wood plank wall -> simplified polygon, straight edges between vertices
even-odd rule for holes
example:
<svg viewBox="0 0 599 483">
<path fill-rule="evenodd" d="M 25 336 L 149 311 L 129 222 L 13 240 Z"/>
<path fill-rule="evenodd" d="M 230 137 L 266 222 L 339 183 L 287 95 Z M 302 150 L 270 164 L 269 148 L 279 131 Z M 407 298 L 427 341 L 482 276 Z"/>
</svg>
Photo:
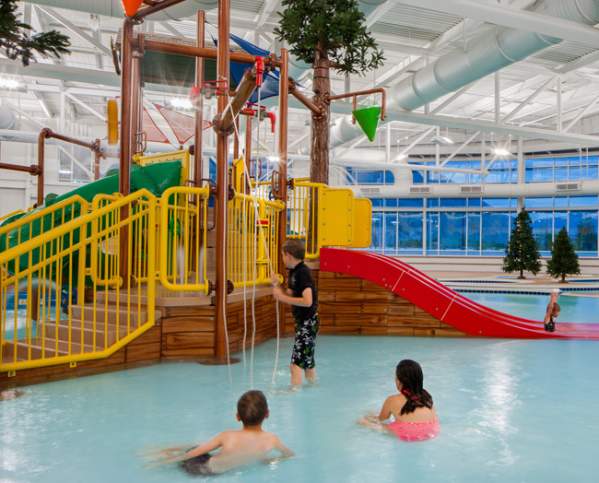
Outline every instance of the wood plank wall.
<svg viewBox="0 0 599 483">
<path fill-rule="evenodd" d="M 17 371 L 15 376 L 9 378 L 6 372 L 0 373 L 0 390 L 9 387 L 20 386 L 125 369 L 158 362 L 162 360 L 196 360 L 209 357 L 214 355 L 214 330 L 215 306 L 170 307 L 158 307 L 162 314 L 160 323 L 108 358 L 82 362 L 72 368 L 67 364 Z M 255 312 L 256 326 L 255 343 L 258 344 L 276 336 L 276 312 L 274 302 L 271 295 L 256 297 L 255 304 Z M 231 354 L 242 350 L 244 317 L 242 300 L 228 304 L 227 308 L 230 345 Z M 252 299 L 248 297 L 246 304 L 248 330 L 245 347 L 250 347 L 252 332 Z"/>
<path fill-rule="evenodd" d="M 464 336 L 466 335 L 441 322 L 409 302 L 385 290 L 370 282 L 341 274 L 316 271 L 313 272 L 319 291 L 319 310 L 322 334 L 348 334 L 414 336 Z M 172 306 L 159 308 L 162 314 L 161 322 L 110 358 L 79 363 L 75 368 L 70 368 L 68 364 L 18 371 L 16 376 L 8 378 L 7 373 L 0 373 L 0 389 L 13 386 L 24 385 L 123 369 L 165 360 L 196 360 L 214 355 L 214 330 L 215 306 Z M 255 302 L 256 334 L 254 343 L 258 344 L 276 336 L 276 309 L 271 295 L 260 295 Z M 243 336 L 243 301 L 228 303 L 227 314 L 231 354 L 241 351 Z M 294 323 L 290 311 L 281 307 L 282 336 L 291 336 L 294 332 Z M 251 302 L 248 297 L 246 304 L 248 330 L 245 347 L 250 347 L 252 329 Z"/>
<path fill-rule="evenodd" d="M 411 303 L 368 281 L 345 275 L 314 270 L 313 274 L 318 287 L 319 307 L 322 334 L 350 334 L 416 336 L 466 336 L 463 333 L 439 321 Z M 293 333 L 293 320 L 290 313 L 286 320 L 286 333 Z"/>
</svg>

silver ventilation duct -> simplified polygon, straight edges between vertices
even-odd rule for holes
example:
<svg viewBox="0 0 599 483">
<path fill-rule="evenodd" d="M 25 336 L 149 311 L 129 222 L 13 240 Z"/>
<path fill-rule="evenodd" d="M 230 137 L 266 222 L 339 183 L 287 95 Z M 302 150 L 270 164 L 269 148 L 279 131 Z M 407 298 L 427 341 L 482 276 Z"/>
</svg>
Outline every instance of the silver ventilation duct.
<svg viewBox="0 0 599 483">
<path fill-rule="evenodd" d="M 559 38 L 508 28 L 497 28 L 494 32 L 481 35 L 471 40 L 465 50 L 457 50 L 442 57 L 390 89 L 387 94 L 387 106 L 389 110 L 412 110 L 434 101 L 473 82 L 530 56 L 549 46 L 559 43 Z M 531 10 L 538 13 L 590 25 L 599 23 L 599 0 L 541 0 L 534 4 Z M 358 126 L 351 123 L 351 116 L 346 116 L 337 120 L 331 131 L 330 146 L 335 147 L 350 141 L 362 134 Z M 393 120 L 392 115 L 386 120 Z"/>
</svg>

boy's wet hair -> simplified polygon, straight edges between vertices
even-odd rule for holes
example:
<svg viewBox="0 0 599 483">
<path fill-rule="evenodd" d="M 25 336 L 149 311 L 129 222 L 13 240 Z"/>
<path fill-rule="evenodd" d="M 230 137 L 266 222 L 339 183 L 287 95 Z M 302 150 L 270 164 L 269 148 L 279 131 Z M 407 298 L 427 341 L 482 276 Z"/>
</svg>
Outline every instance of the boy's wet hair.
<svg viewBox="0 0 599 483">
<path fill-rule="evenodd" d="M 305 245 L 303 241 L 298 239 L 289 239 L 284 242 L 282 249 L 285 254 L 286 253 L 299 260 L 304 260 L 305 256 Z"/>
<path fill-rule="evenodd" d="M 262 391 L 256 390 L 251 390 L 244 393 L 239 399 L 237 405 L 237 411 L 244 426 L 255 426 L 261 424 L 267 415 L 268 409 L 267 401 Z"/>
</svg>

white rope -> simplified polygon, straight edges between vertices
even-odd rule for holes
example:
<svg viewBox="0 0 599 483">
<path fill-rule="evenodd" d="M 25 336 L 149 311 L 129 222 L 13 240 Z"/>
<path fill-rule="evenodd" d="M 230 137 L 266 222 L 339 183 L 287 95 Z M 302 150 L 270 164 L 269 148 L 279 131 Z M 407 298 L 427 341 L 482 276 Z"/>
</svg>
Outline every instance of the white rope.
<svg viewBox="0 0 599 483">
<path fill-rule="evenodd" d="M 250 386 L 253 386 L 254 374 L 254 360 L 255 346 L 256 324 L 255 310 L 256 290 L 256 282 L 252 287 L 252 303 L 251 307 L 252 323 L 252 333 L 250 357 Z M 275 359 L 272 376 L 272 384 L 275 385 L 278 365 L 280 346 L 280 314 L 278 300 L 275 305 L 276 313 L 276 340 Z M 259 163 L 260 161 L 260 123 L 261 101 L 261 91 L 258 89 L 257 117 L 258 121 L 257 130 L 257 157 Z M 255 212 L 254 229 L 254 240 L 258 240 L 258 224 L 259 214 L 258 203 L 254 196 L 254 208 Z M 247 320 L 245 285 L 244 283 L 244 336 L 243 344 L 244 364 L 245 362 L 245 351 Z M 270 273 L 275 273 L 267 240 L 263 240 L 265 250 L 269 266 Z M 233 126 L 235 131 L 236 136 L 240 139 L 237 123 L 238 113 L 237 116 L 231 111 L 234 118 Z M 251 179 L 248 170 L 244 168 L 243 172 L 245 176 L 247 186 L 251 187 Z M 256 262 L 253 265 L 253 280 L 255 281 L 257 276 L 256 267 Z M 256 245 L 254 242 L 253 247 L 253 259 L 255 260 L 257 255 L 256 250 Z M 232 102 L 227 92 L 229 101 L 225 111 L 230 108 Z M 244 281 L 245 283 L 246 279 L 245 264 L 244 265 Z M 246 153 L 246 155 L 251 155 L 251 153 Z M 244 210 L 246 205 L 244 204 Z"/>
</svg>

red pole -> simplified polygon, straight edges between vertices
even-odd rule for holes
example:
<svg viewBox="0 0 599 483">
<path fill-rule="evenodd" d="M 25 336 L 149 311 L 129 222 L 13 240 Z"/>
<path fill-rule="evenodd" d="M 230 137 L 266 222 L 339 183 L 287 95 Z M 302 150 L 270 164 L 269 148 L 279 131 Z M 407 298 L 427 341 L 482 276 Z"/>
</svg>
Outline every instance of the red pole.
<svg viewBox="0 0 599 483">
<path fill-rule="evenodd" d="M 228 190 L 227 176 L 228 168 L 228 134 L 215 125 L 217 136 L 217 185 L 216 189 L 217 195 L 216 210 L 217 214 L 216 225 L 217 237 L 215 250 L 216 264 L 216 315 L 215 338 L 215 356 L 217 360 L 224 360 L 228 351 L 226 347 L 225 336 L 226 301 L 227 293 L 226 246 L 227 242 L 226 223 L 227 198 Z M 230 5 L 229 0 L 219 0 L 218 29 L 217 81 L 227 81 L 227 90 L 229 79 L 229 43 L 230 21 Z M 227 98 L 221 94 L 217 100 L 217 119 L 220 119 L 227 105 Z"/>
<path fill-rule="evenodd" d="M 195 131 L 194 154 L 194 185 L 198 187 L 201 185 L 203 167 L 202 163 L 203 107 L 203 98 L 201 92 L 195 115 Z M 199 49 L 204 47 L 205 31 L 205 11 L 197 11 L 197 32 L 196 45 Z M 195 84 L 200 90 L 204 79 L 204 60 L 200 57 L 196 57 L 195 74 Z"/>
<path fill-rule="evenodd" d="M 282 48 L 280 56 L 281 65 L 280 70 L 279 99 L 279 138 L 278 142 L 279 168 L 279 191 L 278 195 L 281 201 L 287 204 L 287 168 L 288 146 L 288 94 L 289 90 L 288 69 L 288 54 L 287 49 Z M 286 225 L 287 219 L 286 205 L 279 217 L 279 255 L 279 271 L 284 271 L 285 267 L 283 261 L 281 248 L 287 234 L 287 229 Z"/>
<path fill-rule="evenodd" d="M 120 139 L 119 187 L 119 192 L 123 195 L 128 195 L 130 191 L 130 167 L 132 151 L 131 141 L 132 119 L 131 111 L 132 107 L 131 103 L 133 87 L 132 84 L 132 64 L 133 60 L 131 40 L 133 36 L 133 23 L 128 17 L 124 22 L 122 33 L 121 61 L 122 66 L 121 81 L 121 116 Z"/>
</svg>

